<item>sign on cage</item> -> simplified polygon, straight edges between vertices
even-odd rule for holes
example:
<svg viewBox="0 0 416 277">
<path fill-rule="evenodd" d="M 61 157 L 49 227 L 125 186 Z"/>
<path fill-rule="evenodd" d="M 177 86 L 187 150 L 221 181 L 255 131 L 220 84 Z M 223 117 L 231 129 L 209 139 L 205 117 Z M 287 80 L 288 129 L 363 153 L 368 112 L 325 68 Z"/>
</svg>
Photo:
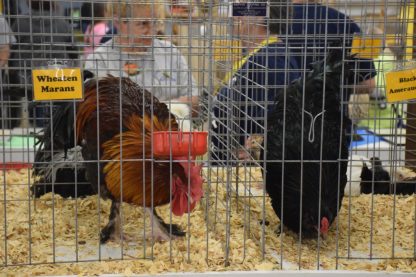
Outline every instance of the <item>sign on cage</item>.
<svg viewBox="0 0 416 277">
<path fill-rule="evenodd" d="M 267 2 L 261 3 L 252 2 L 249 2 L 245 3 L 232 3 L 232 9 L 230 9 L 230 16 L 234 17 L 241 16 L 249 16 L 264 17 L 268 17 L 269 15 L 269 11 L 268 4 Z"/>
<path fill-rule="evenodd" d="M 36 101 L 65 100 L 83 99 L 83 82 L 81 68 L 69 67 L 65 61 L 60 61 L 54 60 L 48 62 L 47 66 L 42 67 L 32 70 L 33 98 Z"/>
<path fill-rule="evenodd" d="M 386 95 L 388 102 L 396 102 L 408 100 L 412 100 L 416 99 L 416 69 L 412 66 L 411 68 L 399 70 L 395 70 L 385 73 L 386 85 Z"/>
</svg>

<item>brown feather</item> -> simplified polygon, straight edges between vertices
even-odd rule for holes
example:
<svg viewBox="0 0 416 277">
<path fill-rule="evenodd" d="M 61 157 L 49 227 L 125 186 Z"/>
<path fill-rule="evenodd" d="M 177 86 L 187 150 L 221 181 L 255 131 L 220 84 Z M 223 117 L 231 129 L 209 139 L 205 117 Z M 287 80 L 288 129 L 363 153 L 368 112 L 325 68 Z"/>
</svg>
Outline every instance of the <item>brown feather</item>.
<svg viewBox="0 0 416 277">
<path fill-rule="evenodd" d="M 78 142 L 84 141 L 83 148 L 83 155 L 86 160 L 104 160 L 99 166 L 95 163 L 86 163 L 89 174 L 93 177 L 92 186 L 101 185 L 102 196 L 108 195 L 126 202 L 142 205 L 150 206 L 152 202 L 156 206 L 169 203 L 170 197 L 170 184 L 173 176 L 185 177 L 183 168 L 177 163 L 151 161 L 152 156 L 151 132 L 156 131 L 178 130 L 178 125 L 174 117 L 169 111 L 166 105 L 160 102 L 148 92 L 127 78 L 108 77 L 87 82 L 85 86 L 85 100 L 78 105 L 76 126 Z M 97 177 L 97 168 L 100 168 L 100 178 Z M 169 157 L 162 157 L 165 161 Z M 153 197 L 151 194 L 153 186 Z M 99 185 L 97 180 L 101 180 Z"/>
<path fill-rule="evenodd" d="M 78 105 L 76 128 L 77 141 L 80 142 L 80 139 L 83 128 L 84 129 L 87 122 L 91 117 L 91 114 L 95 112 L 96 108 L 97 97 L 96 96 L 97 92 L 94 88 L 90 90 L 85 92 L 85 99 L 82 105 Z"/>
<path fill-rule="evenodd" d="M 160 131 L 167 130 L 172 126 L 177 130 L 177 125 L 175 121 L 167 122 L 169 121 L 160 122 L 156 116 L 151 117 L 146 114 L 142 117 L 134 114 L 130 118 L 126 123 L 126 128 L 128 131 L 115 135 L 112 139 L 107 141 L 102 144 L 103 154 L 103 159 L 112 161 L 107 163 L 104 169 L 106 187 L 115 198 L 132 204 L 149 206 L 153 203 L 154 206 L 166 204 L 170 202 L 170 189 L 171 177 L 179 174 L 184 177 L 183 168 L 174 162 L 171 169 L 169 163 L 151 162 L 152 155 L 151 148 L 152 147 L 151 136 L 152 131 Z M 152 195 L 152 182 L 153 184 L 153 198 Z M 152 175 L 152 165 L 153 167 L 153 178 Z"/>
</svg>

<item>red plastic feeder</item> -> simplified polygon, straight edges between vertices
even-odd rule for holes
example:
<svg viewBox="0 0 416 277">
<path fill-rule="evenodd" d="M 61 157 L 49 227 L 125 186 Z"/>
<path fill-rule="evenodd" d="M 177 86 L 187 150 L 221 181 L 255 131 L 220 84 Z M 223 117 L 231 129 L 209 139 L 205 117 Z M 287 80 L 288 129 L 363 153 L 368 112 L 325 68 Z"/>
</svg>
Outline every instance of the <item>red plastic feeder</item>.
<svg viewBox="0 0 416 277">
<path fill-rule="evenodd" d="M 18 171 L 22 169 L 28 169 L 32 168 L 32 164 L 28 163 L 14 162 L 8 162 L 4 163 L 0 163 L 0 170 L 4 170 L 8 171 L 10 170 L 14 170 Z"/>
<path fill-rule="evenodd" d="M 155 156 L 170 156 L 170 155 L 178 157 L 183 156 L 190 156 L 192 157 L 205 154 L 207 151 L 207 140 L 208 132 L 199 132 L 163 131 L 158 132 L 154 132 L 153 137 L 153 151 Z"/>
</svg>

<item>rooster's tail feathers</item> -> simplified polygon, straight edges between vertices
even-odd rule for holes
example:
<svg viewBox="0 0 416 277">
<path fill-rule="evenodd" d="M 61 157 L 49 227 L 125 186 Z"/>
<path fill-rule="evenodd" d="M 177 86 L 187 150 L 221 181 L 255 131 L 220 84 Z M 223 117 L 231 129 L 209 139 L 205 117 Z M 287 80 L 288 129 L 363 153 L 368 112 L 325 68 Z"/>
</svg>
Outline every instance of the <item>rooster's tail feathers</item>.
<svg viewBox="0 0 416 277">
<path fill-rule="evenodd" d="M 43 135 L 39 136 L 36 145 L 37 150 L 34 161 L 34 175 L 36 176 L 40 174 L 40 169 L 44 166 L 40 163 L 49 162 L 52 160 L 52 156 L 57 152 L 64 151 L 64 157 L 66 157 L 67 151 L 75 146 L 74 139 L 74 102 L 61 104 L 57 109 L 53 111 L 52 119 L 49 123 L 43 130 Z"/>
</svg>

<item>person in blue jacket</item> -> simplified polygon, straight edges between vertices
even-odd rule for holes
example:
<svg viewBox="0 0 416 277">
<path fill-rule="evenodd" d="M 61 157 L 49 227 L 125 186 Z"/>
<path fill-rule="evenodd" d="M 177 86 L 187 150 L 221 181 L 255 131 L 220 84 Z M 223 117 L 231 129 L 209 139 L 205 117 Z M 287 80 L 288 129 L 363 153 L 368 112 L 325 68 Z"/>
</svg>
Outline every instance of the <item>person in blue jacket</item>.
<svg viewBox="0 0 416 277">
<path fill-rule="evenodd" d="M 353 20 L 341 12 L 333 8 L 317 3 L 313 0 L 293 0 L 293 14 L 292 23 L 288 31 L 288 42 L 300 69 L 310 69 L 312 62 L 323 59 L 328 51 L 328 46 L 337 41 L 341 40 L 347 55 L 351 50 L 351 48 L 354 34 L 359 34 L 363 31 Z M 352 65 L 356 72 L 358 82 L 368 81 L 366 85 L 374 87 L 375 83 L 374 79 L 376 72 L 374 64 L 371 59 L 358 58 L 353 60 Z"/>
<path fill-rule="evenodd" d="M 328 51 L 332 44 L 336 44 L 339 40 L 345 50 L 345 56 L 351 53 L 354 34 L 361 34 L 362 30 L 351 18 L 339 11 L 333 8 L 320 4 L 315 0 L 292 0 L 293 4 L 292 11 L 293 13 L 291 26 L 286 31 L 288 43 L 292 52 L 302 74 L 311 69 L 311 64 L 316 61 L 323 59 Z M 354 82 L 354 88 L 350 92 L 357 94 L 371 93 L 376 86 L 375 77 L 377 73 L 373 60 L 365 58 L 356 57 L 350 60 L 345 61 L 355 71 Z M 348 114 L 348 104 L 351 94 L 344 93 L 342 98 L 344 102 L 344 112 L 351 118 L 357 116 Z M 361 140 L 360 136 L 354 135 L 354 140 Z M 364 102 L 360 105 L 366 105 Z"/>
<path fill-rule="evenodd" d="M 223 86 L 219 89 L 214 106 L 215 123 L 213 128 L 214 134 L 212 140 L 214 147 L 212 158 L 218 160 L 230 160 L 241 159 L 244 155 L 228 150 L 242 148 L 248 145 L 248 141 L 252 135 L 262 135 L 266 133 L 265 118 L 268 110 L 274 102 L 277 91 L 299 77 L 299 72 L 296 60 L 292 57 L 286 45 L 279 36 L 286 27 L 288 2 L 283 0 L 270 0 L 270 15 L 269 19 L 262 17 L 252 17 L 234 18 L 237 22 L 235 28 L 244 48 L 246 55 L 242 60 L 235 64 L 232 72 L 226 76 L 223 82 Z"/>
</svg>

